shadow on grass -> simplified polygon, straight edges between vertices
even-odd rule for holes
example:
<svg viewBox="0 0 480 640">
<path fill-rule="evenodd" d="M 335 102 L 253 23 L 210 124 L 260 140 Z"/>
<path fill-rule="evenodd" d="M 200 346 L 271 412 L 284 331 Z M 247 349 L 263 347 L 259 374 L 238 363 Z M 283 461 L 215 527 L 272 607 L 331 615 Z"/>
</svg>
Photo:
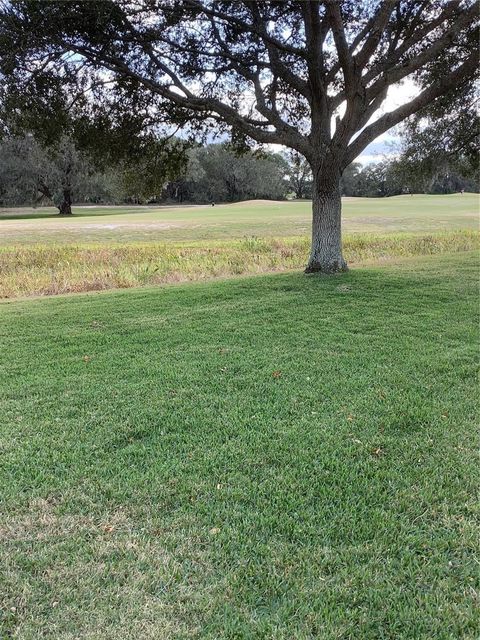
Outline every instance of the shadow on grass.
<svg viewBox="0 0 480 640">
<path fill-rule="evenodd" d="M 197 209 L 202 212 L 206 209 L 210 210 L 210 204 L 176 203 L 169 203 L 167 204 L 133 205 L 73 205 L 73 215 L 60 215 L 57 208 L 53 207 L 42 207 L 37 209 L 24 207 L 0 208 L 0 220 L 21 220 L 55 218 L 67 219 L 72 218 L 79 218 L 95 216 L 106 216 L 153 212 Z M 222 203 L 219 208 L 225 206 L 245 203 Z"/>
<path fill-rule="evenodd" d="M 112 207 L 107 208 L 95 207 L 89 208 L 73 207 L 73 215 L 60 215 L 57 210 L 52 208 L 36 210 L 14 209 L 0 209 L 0 220 L 15 220 L 46 219 L 59 219 L 64 220 L 94 216 L 98 217 L 127 214 L 140 213 L 150 210 L 152 208 L 139 206 L 140 207 Z"/>
<path fill-rule="evenodd" d="M 37 219 L 56 218 L 64 217 L 66 216 L 61 216 L 57 213 L 32 211 L 31 213 L 21 213 L 11 212 L 7 210 L 2 210 L 0 213 L 0 220 L 22 220 Z"/>
</svg>

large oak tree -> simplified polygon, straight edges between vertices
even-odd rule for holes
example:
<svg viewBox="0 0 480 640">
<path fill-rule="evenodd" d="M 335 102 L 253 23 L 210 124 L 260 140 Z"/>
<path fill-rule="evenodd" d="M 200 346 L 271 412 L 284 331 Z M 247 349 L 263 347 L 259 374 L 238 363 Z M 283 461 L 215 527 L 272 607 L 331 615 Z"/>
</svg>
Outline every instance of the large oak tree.
<svg viewBox="0 0 480 640">
<path fill-rule="evenodd" d="M 67 78 L 72 69 L 101 68 L 111 81 L 130 82 L 132 89 L 150 94 L 155 114 L 179 125 L 229 127 L 242 139 L 284 145 L 303 155 L 311 165 L 313 176 L 313 207 L 312 246 L 307 271 L 335 272 L 346 269 L 341 242 L 341 207 L 339 183 L 343 170 L 379 135 L 474 78 L 478 60 L 478 10 L 474 0 L 295 0 L 269 1 L 235 0 L 122 0 L 78 1 L 4 0 L 0 18 L 0 45 L 10 52 L 10 73 L 27 74 L 50 67 Z M 409 77 L 417 79 L 420 89 L 417 96 L 389 112 L 381 111 L 389 87 Z"/>
</svg>

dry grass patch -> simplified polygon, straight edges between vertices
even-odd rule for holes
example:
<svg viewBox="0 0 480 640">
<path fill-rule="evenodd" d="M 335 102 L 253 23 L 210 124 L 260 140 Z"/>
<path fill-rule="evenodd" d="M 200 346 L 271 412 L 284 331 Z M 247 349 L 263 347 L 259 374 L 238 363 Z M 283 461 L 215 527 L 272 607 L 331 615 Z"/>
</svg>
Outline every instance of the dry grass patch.
<svg viewBox="0 0 480 640">
<path fill-rule="evenodd" d="M 25 511 L 10 515 L 7 521 L 0 523 L 0 543 L 5 551 L 2 573 L 0 638 L 38 639 L 48 625 L 52 638 L 126 639 L 141 638 L 166 640 L 197 635 L 199 622 L 195 615 L 195 593 L 205 593 L 204 579 L 212 573 L 205 555 L 205 544 L 198 544 L 190 535 L 187 521 L 178 541 L 175 532 L 160 529 L 155 521 L 140 520 L 123 508 L 96 516 L 66 511 L 65 504 L 54 499 L 37 498 L 30 501 Z M 190 607 L 189 618 L 184 614 L 187 601 Z M 96 606 L 91 609 L 93 592 Z"/>
<path fill-rule="evenodd" d="M 219 242 L 197 242 L 189 244 L 135 244 L 113 245 L 108 244 L 47 246 L 43 245 L 8 247 L 0 251 L 0 298 L 37 295 L 50 295 L 199 280 L 304 268 L 310 243 L 307 238 L 267 238 L 247 237 L 242 240 Z M 345 238 L 345 252 L 348 262 L 352 265 L 364 262 L 388 261 L 393 258 L 473 250 L 479 247 L 479 233 L 471 231 L 458 231 L 424 235 L 400 234 L 384 235 L 358 234 Z"/>
</svg>

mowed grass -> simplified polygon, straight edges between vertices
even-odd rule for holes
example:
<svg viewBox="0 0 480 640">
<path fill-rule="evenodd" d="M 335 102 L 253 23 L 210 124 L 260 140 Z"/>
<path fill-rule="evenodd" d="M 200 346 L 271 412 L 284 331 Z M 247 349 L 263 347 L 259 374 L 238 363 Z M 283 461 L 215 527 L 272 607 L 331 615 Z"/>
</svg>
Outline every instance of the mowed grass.
<svg viewBox="0 0 480 640">
<path fill-rule="evenodd" d="M 148 243 L 72 245 L 27 245 L 0 249 L 0 298 L 36 295 L 45 295 L 131 287 L 280 271 L 304 268 L 308 258 L 309 244 L 307 237 L 280 238 L 264 238 L 250 237 L 239 240 L 181 243 Z M 473 231 L 452 231 L 433 234 L 351 234 L 344 239 L 344 252 L 350 266 L 371 262 L 384 262 L 400 257 L 472 250 L 480 246 L 480 233 Z"/>
<path fill-rule="evenodd" d="M 0 305 L 1 365 L 0 374 L 1 448 L 0 595 L 3 638 L 157 639 L 359 640 L 478 639 L 478 509 L 477 384 L 478 342 L 477 253 L 467 252 L 401 260 L 395 265 L 357 269 L 338 277 L 305 276 L 295 273 L 180 286 L 8 302 Z"/>
<path fill-rule="evenodd" d="M 70 218 L 59 217 L 54 209 L 0 209 L 0 246 L 13 245 L 57 243 L 65 244 L 88 243 L 165 242 L 240 239 L 246 236 L 273 237 L 309 236 L 311 225 L 311 201 L 280 202 L 262 201 L 250 201 L 235 204 L 210 206 L 144 207 L 74 207 L 75 215 Z M 347 233 L 365 233 L 430 232 L 465 229 L 478 229 L 479 194 L 467 194 L 398 196 L 389 198 L 343 198 L 343 226 Z"/>
</svg>

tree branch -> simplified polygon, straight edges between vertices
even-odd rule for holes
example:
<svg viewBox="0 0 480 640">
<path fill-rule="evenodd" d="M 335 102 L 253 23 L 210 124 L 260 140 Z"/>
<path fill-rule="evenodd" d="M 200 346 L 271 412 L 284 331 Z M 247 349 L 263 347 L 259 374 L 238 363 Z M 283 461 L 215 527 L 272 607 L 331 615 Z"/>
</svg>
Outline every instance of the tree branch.
<svg viewBox="0 0 480 640">
<path fill-rule="evenodd" d="M 330 23 L 334 39 L 338 54 L 340 65 L 343 71 L 345 86 L 345 92 L 347 96 L 355 92 L 357 82 L 356 82 L 353 58 L 349 49 L 339 5 L 335 2 L 327 4 L 327 11 L 330 19 Z"/>
<path fill-rule="evenodd" d="M 395 6 L 400 0 L 384 0 L 380 6 L 374 18 L 370 29 L 370 33 L 363 47 L 355 57 L 355 61 L 359 69 L 363 69 L 376 49 L 379 43 L 390 18 L 390 16 Z"/>
<path fill-rule="evenodd" d="M 235 109 L 215 98 L 195 96 L 190 90 L 188 96 L 181 95 L 172 90 L 169 86 L 160 83 L 133 70 L 122 60 L 113 56 L 109 56 L 103 53 L 99 59 L 97 52 L 65 41 L 63 44 L 94 63 L 99 64 L 112 71 L 133 79 L 149 89 L 154 93 L 168 100 L 179 107 L 195 112 L 207 114 L 212 111 L 222 117 L 225 122 L 258 142 L 269 144 L 286 144 L 296 149 L 305 156 L 310 150 L 307 140 L 299 133 L 294 139 L 288 138 L 288 143 L 285 137 L 285 131 L 272 131 L 254 124 L 251 120 L 240 115 Z M 269 121 L 267 126 L 274 124 Z"/>
<path fill-rule="evenodd" d="M 405 54 L 438 28 L 458 10 L 458 4 L 457 0 L 452 0 L 445 7 L 441 14 L 432 21 L 424 23 L 423 27 L 419 28 L 410 38 L 404 41 L 398 49 L 390 52 L 386 58 L 377 64 L 373 65 L 370 70 L 362 76 L 362 83 L 365 87 L 380 74 L 385 74 L 368 88 L 366 98 L 368 103 L 377 95 L 383 92 L 384 88 L 399 81 L 419 69 L 424 64 L 432 59 L 437 55 L 451 42 L 452 36 L 474 19 L 477 12 L 475 5 L 463 11 L 449 29 L 442 34 L 438 40 L 423 51 L 417 54 L 405 64 L 394 66 Z M 332 111 L 336 110 L 347 97 L 344 89 L 331 98 Z"/>
<path fill-rule="evenodd" d="M 473 51 L 463 64 L 450 74 L 442 78 L 427 88 L 411 101 L 384 115 L 363 130 L 355 140 L 351 142 L 347 149 L 344 160 L 343 165 L 346 166 L 352 162 L 363 150 L 367 145 L 380 135 L 400 122 L 425 107 L 447 91 L 461 84 L 470 77 L 477 67 L 478 55 L 476 51 Z"/>
<path fill-rule="evenodd" d="M 254 1 L 244 0 L 245 5 L 249 8 L 252 14 L 254 31 L 260 36 L 265 43 L 268 53 L 272 69 L 276 74 L 300 94 L 304 96 L 310 102 L 312 97 L 307 83 L 298 76 L 291 72 L 289 68 L 283 63 L 278 52 L 278 47 L 267 33 L 263 19 L 259 10 L 258 3 Z"/>
<path fill-rule="evenodd" d="M 470 23 L 475 16 L 476 12 L 476 7 L 472 6 L 469 10 L 463 11 L 457 19 L 447 31 L 435 42 L 426 49 L 409 60 L 407 64 L 394 67 L 388 70 L 372 85 L 367 90 L 367 96 L 371 99 L 384 89 L 387 86 L 394 84 L 423 67 L 429 62 L 436 58 L 452 41 L 459 31 Z M 368 76 L 364 79 L 368 82 Z"/>
<path fill-rule="evenodd" d="M 255 25 L 252 24 L 216 9 L 213 9 L 206 6 L 198 0 L 184 0 L 185 3 L 195 8 L 206 15 L 225 20 L 226 22 L 234 24 L 242 29 L 242 30 L 255 33 L 261 37 L 267 42 L 273 45 L 279 50 L 298 56 L 305 58 L 305 50 L 301 48 L 288 45 L 267 33 L 262 30 L 258 31 Z"/>
</svg>

